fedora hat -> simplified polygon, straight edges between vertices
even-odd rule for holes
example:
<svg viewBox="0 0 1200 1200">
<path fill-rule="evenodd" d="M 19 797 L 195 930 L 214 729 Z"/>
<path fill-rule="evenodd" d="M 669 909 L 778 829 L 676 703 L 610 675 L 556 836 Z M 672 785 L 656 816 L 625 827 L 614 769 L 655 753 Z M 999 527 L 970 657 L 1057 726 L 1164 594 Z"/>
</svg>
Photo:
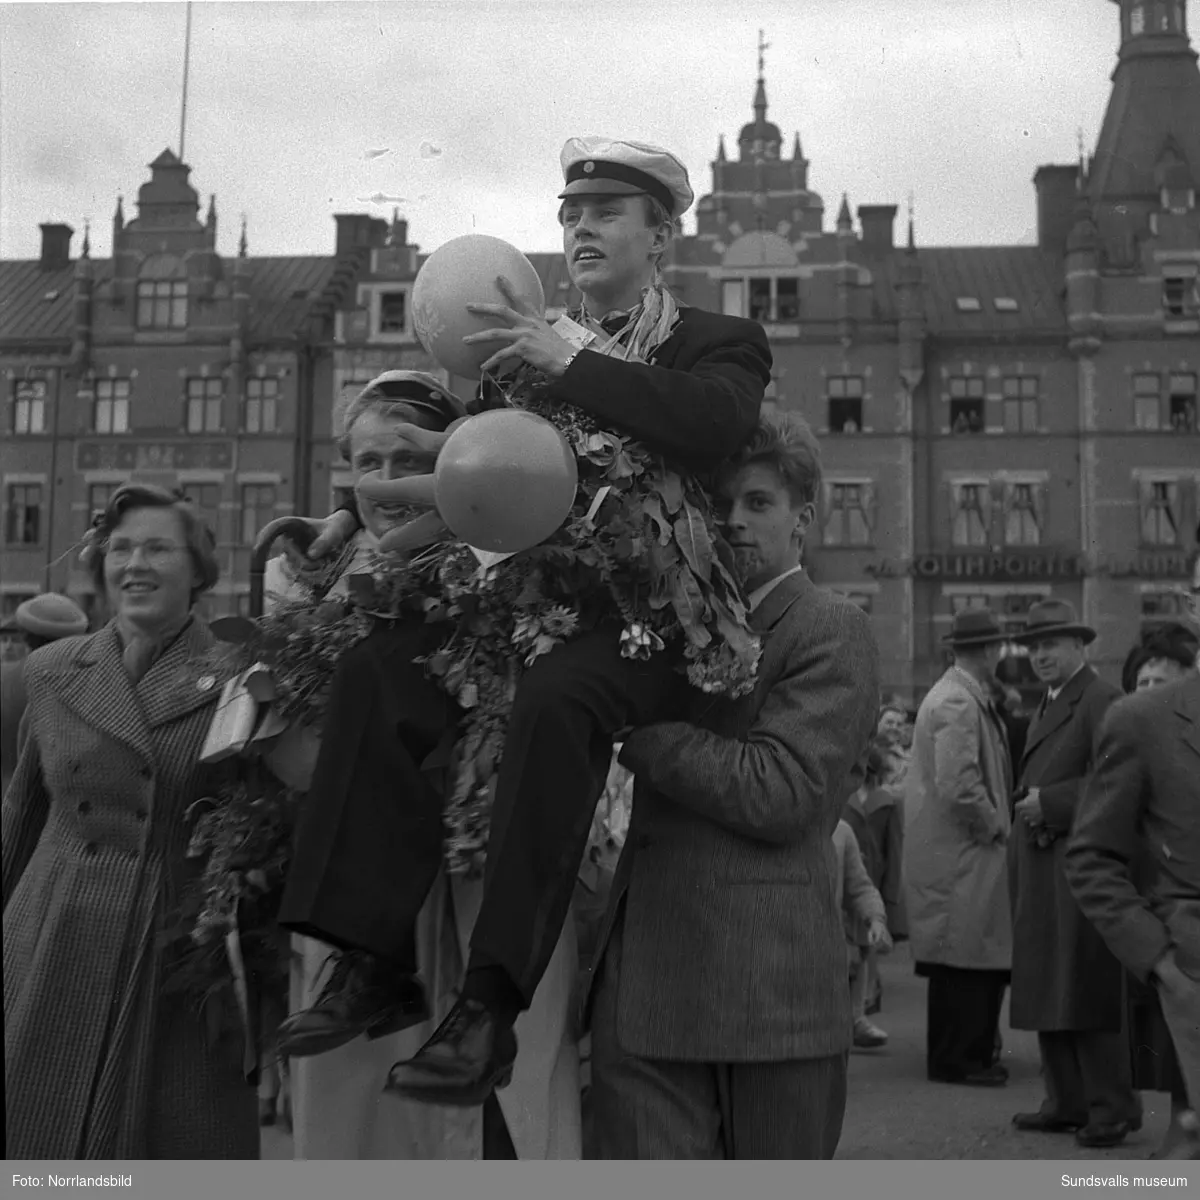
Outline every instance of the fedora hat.
<svg viewBox="0 0 1200 1200">
<path fill-rule="evenodd" d="M 1028 611 L 1025 627 L 1013 640 L 1025 646 L 1039 639 L 1060 637 L 1076 638 L 1089 645 L 1097 636 L 1096 631 L 1080 622 L 1077 617 L 1074 607 L 1069 601 L 1053 598 L 1034 603 Z"/>
<path fill-rule="evenodd" d="M 1004 632 L 991 610 L 987 608 L 971 608 L 955 613 L 951 632 L 942 640 L 952 647 L 981 646 L 1009 640 L 1009 635 Z"/>
</svg>

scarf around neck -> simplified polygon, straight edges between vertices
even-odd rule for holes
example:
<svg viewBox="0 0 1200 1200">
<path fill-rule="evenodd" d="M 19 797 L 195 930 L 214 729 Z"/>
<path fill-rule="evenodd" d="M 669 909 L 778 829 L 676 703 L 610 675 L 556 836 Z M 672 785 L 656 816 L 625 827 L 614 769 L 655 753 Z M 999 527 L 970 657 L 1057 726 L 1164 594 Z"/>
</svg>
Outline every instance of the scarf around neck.
<svg viewBox="0 0 1200 1200">
<path fill-rule="evenodd" d="M 623 322 L 613 333 L 583 307 L 570 315 L 573 320 L 598 336 L 588 350 L 624 360 L 646 363 L 672 334 L 680 318 L 678 303 L 664 284 L 656 283 L 644 288 L 640 302 L 626 314 L 612 314 L 606 319 L 609 326 L 615 325 L 617 319 Z"/>
</svg>

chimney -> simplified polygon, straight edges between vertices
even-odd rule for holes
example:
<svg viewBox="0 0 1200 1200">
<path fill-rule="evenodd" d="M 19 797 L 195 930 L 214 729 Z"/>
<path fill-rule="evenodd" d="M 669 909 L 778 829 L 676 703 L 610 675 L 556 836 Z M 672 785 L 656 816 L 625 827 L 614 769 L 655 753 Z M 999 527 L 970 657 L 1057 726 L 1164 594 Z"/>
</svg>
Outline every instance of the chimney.
<svg viewBox="0 0 1200 1200">
<path fill-rule="evenodd" d="M 43 271 L 53 271 L 60 270 L 70 265 L 70 244 L 74 231 L 68 224 L 46 223 L 40 225 L 42 240 L 40 266 Z"/>
<path fill-rule="evenodd" d="M 389 222 L 360 212 L 351 214 L 335 214 L 336 232 L 335 255 L 340 258 L 350 255 L 362 247 L 378 248 L 385 245 L 389 230 Z"/>
<path fill-rule="evenodd" d="M 888 253 L 894 249 L 894 221 L 898 208 L 894 205 L 860 205 L 857 210 L 862 232 L 862 248 L 866 254 L 880 255 Z"/>
<path fill-rule="evenodd" d="M 1068 236 L 1073 225 L 1079 170 L 1078 165 L 1042 165 L 1035 173 L 1034 180 L 1037 196 L 1038 246 L 1044 251 L 1059 254 L 1064 252 Z"/>
</svg>

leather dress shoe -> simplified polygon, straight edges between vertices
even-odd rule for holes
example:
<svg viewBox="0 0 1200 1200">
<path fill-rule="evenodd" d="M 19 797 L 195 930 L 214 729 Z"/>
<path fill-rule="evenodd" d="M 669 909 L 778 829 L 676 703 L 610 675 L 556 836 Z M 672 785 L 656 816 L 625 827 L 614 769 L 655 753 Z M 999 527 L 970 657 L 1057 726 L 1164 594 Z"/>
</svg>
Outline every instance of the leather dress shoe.
<svg viewBox="0 0 1200 1200">
<path fill-rule="evenodd" d="M 1018 1130 L 1032 1132 L 1059 1133 L 1072 1133 L 1082 1129 L 1086 1122 L 1084 1119 L 1076 1119 L 1040 1111 L 1027 1113 L 1018 1113 L 1013 1118 L 1013 1124 Z"/>
<path fill-rule="evenodd" d="M 1128 1134 L 1139 1131 L 1142 1125 L 1140 1117 L 1128 1120 L 1109 1123 L 1088 1123 L 1078 1130 L 1075 1139 L 1080 1146 L 1091 1148 L 1099 1148 L 1114 1147 L 1121 1144 Z"/>
<path fill-rule="evenodd" d="M 328 980 L 314 1004 L 310 1008 L 291 1015 L 281 1024 L 278 1035 L 279 1057 L 305 1057 L 329 1052 L 363 1035 L 372 1040 L 406 1029 L 428 1018 L 429 1012 L 423 988 L 414 976 L 397 970 L 361 952 L 338 952 Z"/>
<path fill-rule="evenodd" d="M 516 1036 L 511 1025 L 502 1021 L 483 1004 L 475 999 L 459 999 L 436 1031 L 412 1059 L 393 1065 L 384 1089 L 415 1100 L 444 1106 L 467 1107 L 482 1105 L 494 1090 L 506 1086 L 511 1080 L 517 1048 Z"/>
</svg>

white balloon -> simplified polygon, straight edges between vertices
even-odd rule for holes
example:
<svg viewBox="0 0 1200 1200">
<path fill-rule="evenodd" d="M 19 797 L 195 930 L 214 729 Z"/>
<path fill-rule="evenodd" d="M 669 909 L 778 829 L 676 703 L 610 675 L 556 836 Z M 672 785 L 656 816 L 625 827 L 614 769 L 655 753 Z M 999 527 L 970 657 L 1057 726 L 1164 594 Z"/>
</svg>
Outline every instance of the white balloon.
<svg viewBox="0 0 1200 1200">
<path fill-rule="evenodd" d="M 421 343 L 443 368 L 464 379 L 478 379 L 481 364 L 500 347 L 497 343 L 475 346 L 463 344 L 463 336 L 506 324 L 501 319 L 469 313 L 465 305 L 477 303 L 508 304 L 496 281 L 502 275 L 508 282 L 515 297 L 544 314 L 545 298 L 540 278 L 528 258 L 509 242 L 488 235 L 472 234 L 453 239 L 433 252 L 417 274 L 412 293 L 413 326 Z"/>
</svg>

